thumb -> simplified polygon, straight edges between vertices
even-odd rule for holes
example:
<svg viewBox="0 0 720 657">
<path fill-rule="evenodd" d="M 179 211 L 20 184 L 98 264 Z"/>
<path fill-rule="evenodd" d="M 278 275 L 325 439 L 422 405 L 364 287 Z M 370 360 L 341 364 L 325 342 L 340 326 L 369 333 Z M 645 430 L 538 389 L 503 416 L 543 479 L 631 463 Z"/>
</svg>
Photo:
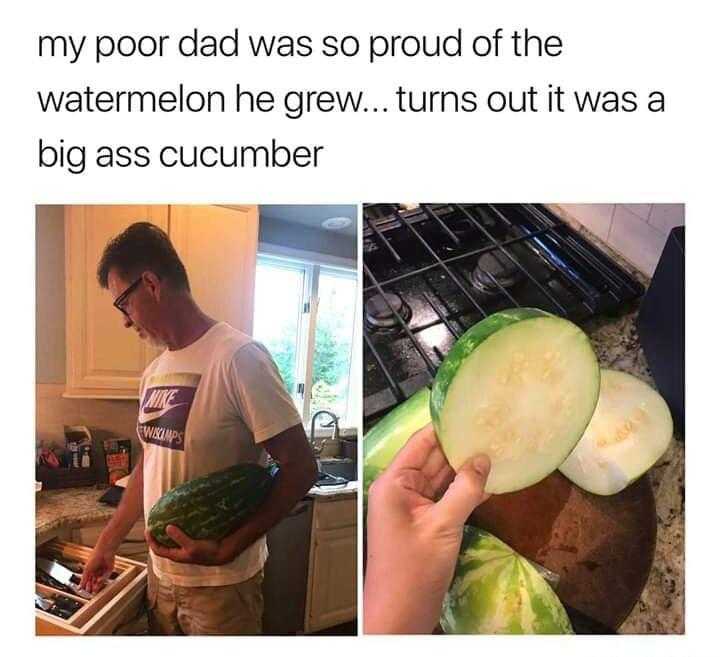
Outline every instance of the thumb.
<svg viewBox="0 0 720 657">
<path fill-rule="evenodd" d="M 444 522 L 451 526 L 462 526 L 474 509 L 490 496 L 485 491 L 485 487 L 491 466 L 489 458 L 485 455 L 479 455 L 465 462 L 443 496 L 435 506 L 435 511 L 443 518 Z"/>
</svg>

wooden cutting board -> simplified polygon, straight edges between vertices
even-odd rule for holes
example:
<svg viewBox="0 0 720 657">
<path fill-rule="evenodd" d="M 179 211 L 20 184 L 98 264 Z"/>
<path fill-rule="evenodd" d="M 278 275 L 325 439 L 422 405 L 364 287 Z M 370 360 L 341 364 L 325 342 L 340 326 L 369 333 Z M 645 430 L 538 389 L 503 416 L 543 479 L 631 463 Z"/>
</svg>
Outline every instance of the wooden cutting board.
<svg viewBox="0 0 720 657">
<path fill-rule="evenodd" d="M 646 475 L 622 492 L 612 496 L 598 496 L 585 492 L 556 471 L 538 484 L 518 492 L 494 496 L 474 511 L 468 522 L 490 532 L 507 543 L 522 555 L 531 559 L 560 575 L 560 582 L 556 590 L 562 601 L 590 617 L 617 629 L 629 614 L 639 598 L 648 578 L 654 555 L 656 532 L 656 515 L 653 491 Z"/>
</svg>

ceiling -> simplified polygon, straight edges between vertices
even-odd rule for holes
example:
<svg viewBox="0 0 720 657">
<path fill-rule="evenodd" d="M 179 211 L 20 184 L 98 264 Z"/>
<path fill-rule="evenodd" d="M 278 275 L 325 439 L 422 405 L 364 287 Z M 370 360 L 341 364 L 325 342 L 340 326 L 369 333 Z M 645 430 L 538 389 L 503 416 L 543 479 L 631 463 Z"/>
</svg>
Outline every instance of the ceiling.
<svg viewBox="0 0 720 657">
<path fill-rule="evenodd" d="M 349 217 L 352 221 L 350 225 L 342 229 L 330 231 L 336 234 L 355 238 L 357 223 L 357 206 L 353 205 L 260 205 L 259 210 L 261 222 L 264 218 L 294 224 L 298 224 L 313 228 L 324 230 L 321 225 L 324 220 L 333 217 Z"/>
</svg>

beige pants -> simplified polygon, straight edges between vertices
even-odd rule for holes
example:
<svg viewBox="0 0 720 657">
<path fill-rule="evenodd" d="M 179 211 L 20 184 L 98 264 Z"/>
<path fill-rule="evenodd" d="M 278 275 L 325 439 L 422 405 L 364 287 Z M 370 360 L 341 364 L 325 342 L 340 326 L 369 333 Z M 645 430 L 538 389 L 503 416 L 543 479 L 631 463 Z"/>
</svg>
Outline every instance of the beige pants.
<svg viewBox="0 0 720 657">
<path fill-rule="evenodd" d="M 158 580 L 151 565 L 148 569 L 148 595 L 149 627 L 150 634 L 157 635 L 255 635 L 261 633 L 263 605 L 262 589 L 263 573 L 262 569 L 248 580 L 234 585 L 202 587 L 187 587 L 177 586 Z"/>
</svg>

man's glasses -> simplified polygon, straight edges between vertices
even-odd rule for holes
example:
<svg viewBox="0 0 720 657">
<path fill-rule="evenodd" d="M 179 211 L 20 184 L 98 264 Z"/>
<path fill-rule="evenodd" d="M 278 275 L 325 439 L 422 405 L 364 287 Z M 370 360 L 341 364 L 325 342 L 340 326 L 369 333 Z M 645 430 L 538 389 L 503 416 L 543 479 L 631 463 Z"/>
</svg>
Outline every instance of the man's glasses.
<svg viewBox="0 0 720 657">
<path fill-rule="evenodd" d="M 121 293 L 113 302 L 113 306 L 123 313 L 126 317 L 130 318 L 124 307 L 130 294 L 139 286 L 142 281 L 142 276 L 136 280 Z"/>
</svg>

